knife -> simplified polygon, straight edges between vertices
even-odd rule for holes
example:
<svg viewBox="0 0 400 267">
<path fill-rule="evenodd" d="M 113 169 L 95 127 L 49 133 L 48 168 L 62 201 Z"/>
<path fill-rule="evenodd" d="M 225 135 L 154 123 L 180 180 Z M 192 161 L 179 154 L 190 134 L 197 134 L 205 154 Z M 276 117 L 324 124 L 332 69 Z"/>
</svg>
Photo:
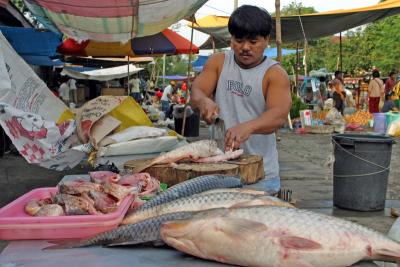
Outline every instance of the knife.
<svg viewBox="0 0 400 267">
<path fill-rule="evenodd" d="M 212 117 L 212 123 L 210 126 L 211 134 L 211 139 L 215 140 L 217 143 L 217 147 L 223 151 L 224 153 L 225 149 L 225 125 L 224 120 L 218 115 L 216 115 Z"/>
</svg>

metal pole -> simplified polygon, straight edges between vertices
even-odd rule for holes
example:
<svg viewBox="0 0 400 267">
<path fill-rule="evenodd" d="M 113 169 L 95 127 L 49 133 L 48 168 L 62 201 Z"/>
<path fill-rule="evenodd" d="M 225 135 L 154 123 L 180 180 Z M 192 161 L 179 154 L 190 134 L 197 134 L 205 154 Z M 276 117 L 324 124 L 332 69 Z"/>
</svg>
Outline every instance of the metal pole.
<svg viewBox="0 0 400 267">
<path fill-rule="evenodd" d="M 297 41 L 296 46 L 296 63 L 295 80 L 295 87 L 297 93 L 297 89 L 299 78 L 299 55 L 300 57 L 299 52 L 299 44 Z"/>
<path fill-rule="evenodd" d="M 128 61 L 127 59 L 128 65 L 128 79 L 127 88 L 128 94 L 129 96 L 131 92 L 130 91 L 130 81 L 129 83 L 130 79 L 130 59 L 128 54 Z"/>
<path fill-rule="evenodd" d="M 166 85 L 165 84 L 166 66 L 165 68 L 166 62 L 166 54 L 164 54 L 163 57 L 163 87 L 164 89 Z"/>
<path fill-rule="evenodd" d="M 191 32 L 191 36 L 190 43 L 188 64 L 187 77 L 187 93 L 189 93 L 190 83 L 190 76 L 191 62 L 192 54 L 193 42 L 194 24 L 194 19 L 192 19 Z"/>
<path fill-rule="evenodd" d="M 342 58 L 342 32 L 340 32 L 340 69 L 341 73 L 343 71 Z"/>
<path fill-rule="evenodd" d="M 238 7 L 238 0 L 234 0 L 234 9 L 235 11 Z"/>
<path fill-rule="evenodd" d="M 186 118 L 187 114 L 186 110 L 188 106 L 188 104 L 190 100 L 190 78 L 191 60 L 192 51 L 193 41 L 194 23 L 194 18 L 192 19 L 191 32 L 190 46 L 189 57 L 188 65 L 187 80 L 187 102 L 185 105 L 183 112 L 184 112 L 183 117 L 182 127 L 181 131 L 181 135 L 184 136 L 186 124 Z"/>
<path fill-rule="evenodd" d="M 277 61 L 280 62 L 282 61 L 282 49 L 281 44 L 282 46 L 281 31 L 281 25 L 280 6 L 280 0 L 275 0 L 275 4 L 276 14 L 275 18 L 276 24 L 276 37 L 277 55 Z"/>
</svg>

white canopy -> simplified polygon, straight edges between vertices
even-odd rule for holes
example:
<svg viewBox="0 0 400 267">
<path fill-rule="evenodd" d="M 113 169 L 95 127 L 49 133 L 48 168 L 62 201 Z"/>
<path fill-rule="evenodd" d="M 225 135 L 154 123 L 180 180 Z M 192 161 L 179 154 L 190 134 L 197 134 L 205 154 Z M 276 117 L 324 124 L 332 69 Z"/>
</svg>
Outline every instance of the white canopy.
<svg viewBox="0 0 400 267">
<path fill-rule="evenodd" d="M 63 70 L 60 75 L 66 75 L 76 79 L 84 79 L 102 81 L 107 81 L 115 79 L 123 78 L 128 76 L 128 65 L 124 65 L 122 66 L 114 67 L 88 71 L 81 72 L 75 71 L 65 68 Z M 129 64 L 129 75 L 137 73 L 144 68 L 137 68 L 134 64 Z"/>
</svg>

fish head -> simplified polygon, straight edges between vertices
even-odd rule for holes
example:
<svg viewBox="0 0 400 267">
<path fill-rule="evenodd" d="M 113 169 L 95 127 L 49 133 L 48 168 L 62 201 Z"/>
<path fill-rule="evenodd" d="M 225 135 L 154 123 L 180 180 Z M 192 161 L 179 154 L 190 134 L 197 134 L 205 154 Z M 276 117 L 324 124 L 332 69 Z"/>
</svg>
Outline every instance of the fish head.
<svg viewBox="0 0 400 267">
<path fill-rule="evenodd" d="M 256 222 L 234 218 L 227 214 L 214 216 L 216 217 L 208 216 L 201 218 L 194 218 L 186 220 L 176 221 L 171 221 L 163 224 L 161 228 L 161 237 L 165 243 L 181 251 L 194 256 L 206 259 L 210 259 L 225 263 L 237 264 L 241 265 L 248 266 L 250 262 L 242 261 L 244 256 L 255 252 L 253 247 L 248 245 L 247 240 L 260 239 L 260 234 L 267 229 L 265 225 Z M 257 244 L 262 244 L 263 240 Z"/>
<path fill-rule="evenodd" d="M 199 235 L 206 222 L 200 219 L 201 220 L 184 220 L 170 221 L 163 224 L 160 230 L 160 234 L 164 242 L 173 247 L 183 252 L 201 257 L 202 253 L 198 246 L 196 245 L 198 242 L 197 238 Z"/>
</svg>

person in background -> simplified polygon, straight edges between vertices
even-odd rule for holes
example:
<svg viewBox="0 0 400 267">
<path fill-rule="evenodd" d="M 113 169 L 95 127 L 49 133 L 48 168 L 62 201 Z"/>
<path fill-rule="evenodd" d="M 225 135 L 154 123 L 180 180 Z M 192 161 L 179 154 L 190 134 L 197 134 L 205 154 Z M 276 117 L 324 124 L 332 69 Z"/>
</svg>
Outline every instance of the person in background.
<svg viewBox="0 0 400 267">
<path fill-rule="evenodd" d="M 163 94 L 161 98 L 162 111 L 163 111 L 166 115 L 168 111 L 170 106 L 171 98 L 176 87 L 176 82 L 174 81 L 170 81 L 170 84 L 164 88 Z"/>
<path fill-rule="evenodd" d="M 71 102 L 75 103 L 76 105 L 78 101 L 77 100 L 77 91 L 76 80 L 72 78 L 70 78 L 68 82 L 68 85 L 70 89 L 70 98 Z"/>
<path fill-rule="evenodd" d="M 341 82 L 340 79 L 335 79 L 331 81 L 332 91 L 333 89 L 332 98 L 334 102 L 334 106 L 343 116 L 344 106 L 345 108 L 346 93 L 344 90 Z"/>
<path fill-rule="evenodd" d="M 141 96 L 140 87 L 140 79 L 139 79 L 137 74 L 134 74 L 132 79 L 128 81 L 131 87 L 130 89 L 131 91 L 130 95 L 134 98 L 137 103 L 140 103 L 142 98 Z"/>
<path fill-rule="evenodd" d="M 385 95 L 387 95 L 392 92 L 394 85 L 395 87 L 396 81 L 396 73 L 393 71 L 392 70 L 389 74 L 389 76 L 387 80 L 386 79 L 385 88 Z"/>
<path fill-rule="evenodd" d="M 372 73 L 372 77 L 371 82 L 370 80 L 368 88 L 369 108 L 369 112 L 372 113 L 379 113 L 379 104 L 380 100 L 383 100 L 384 96 L 384 86 L 383 82 L 380 78 L 379 79 L 380 75 L 379 71 L 375 69 Z"/>
<path fill-rule="evenodd" d="M 61 79 L 61 84 L 58 90 L 60 99 L 68 106 L 70 101 L 70 89 L 68 85 L 68 77 L 64 76 L 62 76 Z"/>
<path fill-rule="evenodd" d="M 243 5 L 236 9 L 229 18 L 228 29 L 231 35 L 231 50 L 215 54 L 208 59 L 202 71 L 193 82 L 191 96 L 193 107 L 199 109 L 204 120 L 210 124 L 213 120 L 214 116 L 218 115 L 224 120 L 226 129 L 225 142 L 225 150 L 243 148 L 246 153 L 263 156 L 265 178 L 253 186 L 257 188 L 261 188 L 271 194 L 277 193 L 280 189 L 278 154 L 276 144 L 275 132 L 286 122 L 291 105 L 290 84 L 288 75 L 278 62 L 266 57 L 263 53 L 269 42 L 272 29 L 272 18 L 266 10 L 255 6 Z"/>
<path fill-rule="evenodd" d="M 385 101 L 383 106 L 381 110 L 382 113 L 385 113 L 391 111 L 398 111 L 397 107 L 396 106 L 394 101 L 393 100 L 394 93 L 393 92 L 389 92 L 391 93 L 385 95 Z"/>
<path fill-rule="evenodd" d="M 343 87 L 344 85 L 344 83 L 343 72 L 339 70 L 337 70 L 336 72 L 335 70 L 334 76 L 335 78 L 333 79 L 336 79 L 340 81 Z"/>
</svg>

